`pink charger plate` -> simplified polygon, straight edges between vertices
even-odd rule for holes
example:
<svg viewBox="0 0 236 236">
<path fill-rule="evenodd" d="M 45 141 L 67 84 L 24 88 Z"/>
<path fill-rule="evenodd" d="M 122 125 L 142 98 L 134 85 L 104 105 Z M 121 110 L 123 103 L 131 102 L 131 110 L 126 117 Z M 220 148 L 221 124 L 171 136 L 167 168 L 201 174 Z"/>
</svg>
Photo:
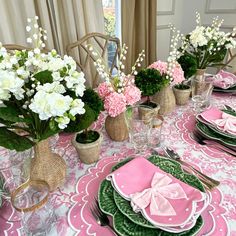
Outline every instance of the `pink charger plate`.
<svg viewBox="0 0 236 236">
<path fill-rule="evenodd" d="M 106 177 L 110 173 L 112 166 L 116 164 L 124 158 L 122 154 L 119 154 L 103 159 L 102 159 L 97 163 L 95 167 L 91 167 L 86 175 L 80 178 L 76 186 L 76 190 L 77 194 L 72 197 L 74 204 L 69 211 L 68 216 L 68 221 L 70 225 L 76 233 L 75 235 L 85 236 L 92 235 L 114 235 L 109 229 L 105 227 L 99 226 L 93 217 L 90 212 L 90 207 L 96 196 L 97 196 L 99 185 Z M 221 236 L 228 235 L 228 227 L 224 217 L 225 209 L 221 204 L 222 196 L 220 191 L 216 188 L 213 192 L 209 193 L 210 199 L 210 203 L 207 208 L 202 214 L 204 224 L 203 226 L 197 235 Z"/>
</svg>

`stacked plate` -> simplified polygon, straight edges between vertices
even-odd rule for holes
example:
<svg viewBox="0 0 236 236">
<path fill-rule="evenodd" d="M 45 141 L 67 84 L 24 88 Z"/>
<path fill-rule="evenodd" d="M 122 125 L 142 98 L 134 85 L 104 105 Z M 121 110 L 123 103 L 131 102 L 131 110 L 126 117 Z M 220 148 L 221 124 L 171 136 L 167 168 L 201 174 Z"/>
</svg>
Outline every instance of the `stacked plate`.
<svg viewBox="0 0 236 236">
<path fill-rule="evenodd" d="M 197 119 L 196 128 L 201 135 L 210 140 L 213 140 L 218 142 L 225 146 L 226 146 L 235 150 L 236 150 L 236 112 L 232 109 L 226 109 L 220 110 L 216 108 L 213 107 L 197 115 L 196 118 Z"/>
<path fill-rule="evenodd" d="M 236 92 L 236 75 L 233 74 L 229 72 L 222 70 L 219 73 L 214 76 L 213 77 L 213 83 L 214 87 L 213 91 L 219 92 L 232 93 Z"/>
<path fill-rule="evenodd" d="M 101 183 L 98 197 L 101 210 L 105 213 L 113 217 L 113 224 L 115 229 L 119 235 L 131 236 L 136 236 L 143 235 L 147 236 L 154 235 L 195 235 L 201 228 L 203 224 L 201 214 L 209 203 L 209 198 L 204 189 L 201 183 L 196 176 L 185 173 L 179 164 L 174 161 L 162 158 L 158 156 L 152 156 L 148 159 L 141 158 L 131 159 L 127 159 L 114 166 L 110 175 Z"/>
</svg>

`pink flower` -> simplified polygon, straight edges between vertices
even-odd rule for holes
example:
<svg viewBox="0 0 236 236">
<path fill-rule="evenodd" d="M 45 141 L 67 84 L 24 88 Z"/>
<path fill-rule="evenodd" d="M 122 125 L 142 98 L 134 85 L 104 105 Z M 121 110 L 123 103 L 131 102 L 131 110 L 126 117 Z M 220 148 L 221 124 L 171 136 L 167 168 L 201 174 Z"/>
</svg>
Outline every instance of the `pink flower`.
<svg viewBox="0 0 236 236">
<path fill-rule="evenodd" d="M 149 66 L 147 67 L 149 68 L 153 68 L 159 71 L 161 75 L 166 73 L 167 71 L 167 62 L 164 62 L 159 60 L 153 63 Z"/>
<path fill-rule="evenodd" d="M 174 68 L 173 71 L 173 76 L 172 74 L 173 79 L 172 83 L 173 85 L 178 84 L 185 80 L 184 76 L 184 72 L 179 64 L 180 63 L 176 63 Z"/>
<path fill-rule="evenodd" d="M 104 98 L 111 93 L 109 85 L 105 82 L 101 83 L 100 83 L 97 89 L 98 93 L 101 98 Z"/>
<path fill-rule="evenodd" d="M 140 100 L 141 96 L 141 92 L 136 86 L 132 85 L 131 85 L 127 87 L 126 87 L 124 91 L 124 97 L 125 95 L 127 105 L 132 105 L 138 101 Z"/>
<path fill-rule="evenodd" d="M 120 94 L 116 92 L 112 92 L 105 98 L 104 103 L 104 107 L 107 111 L 108 113 L 111 117 L 115 117 L 125 111 L 126 107 L 126 99 L 124 95 L 125 94 Z"/>
</svg>

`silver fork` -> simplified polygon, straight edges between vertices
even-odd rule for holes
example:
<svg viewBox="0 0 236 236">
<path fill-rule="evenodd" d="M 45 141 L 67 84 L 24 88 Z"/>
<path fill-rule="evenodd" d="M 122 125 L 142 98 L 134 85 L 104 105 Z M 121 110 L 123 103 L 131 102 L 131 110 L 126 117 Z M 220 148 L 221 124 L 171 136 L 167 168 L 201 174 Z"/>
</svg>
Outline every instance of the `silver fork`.
<svg viewBox="0 0 236 236">
<path fill-rule="evenodd" d="M 213 179 L 196 169 L 192 166 L 186 162 L 182 161 L 179 155 L 172 150 L 168 148 L 165 147 L 164 150 L 169 157 L 170 157 L 184 166 L 190 169 L 200 178 L 201 182 L 205 184 L 209 189 L 211 189 L 219 185 L 220 183 L 220 182 L 214 179 Z"/>
<path fill-rule="evenodd" d="M 113 227 L 110 223 L 108 216 L 104 213 L 102 212 L 99 206 L 98 200 L 96 198 L 92 204 L 92 207 L 90 207 L 90 211 L 93 216 L 98 224 L 101 226 L 105 227 L 109 227 L 115 234 L 116 235 L 115 229 Z"/>
</svg>

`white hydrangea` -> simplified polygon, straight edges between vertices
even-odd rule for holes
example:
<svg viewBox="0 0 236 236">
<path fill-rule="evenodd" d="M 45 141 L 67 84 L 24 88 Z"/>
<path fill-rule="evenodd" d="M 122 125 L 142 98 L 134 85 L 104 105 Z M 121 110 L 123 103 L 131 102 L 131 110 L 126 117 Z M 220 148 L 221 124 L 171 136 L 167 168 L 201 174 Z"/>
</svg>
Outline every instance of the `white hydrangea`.
<svg viewBox="0 0 236 236">
<path fill-rule="evenodd" d="M 73 116 L 75 116 L 77 114 L 83 114 L 85 113 L 84 104 L 81 99 L 75 99 L 71 104 L 70 114 Z"/>
<path fill-rule="evenodd" d="M 73 100 L 70 96 L 63 96 L 62 94 L 54 93 L 48 93 L 42 90 L 39 90 L 35 95 L 32 102 L 29 106 L 30 109 L 34 112 L 38 114 L 39 114 L 39 118 L 42 120 L 46 120 L 52 117 L 63 116 L 63 114 L 67 112 L 70 108 L 71 104 Z"/>
<path fill-rule="evenodd" d="M 61 129 L 65 129 L 69 123 L 70 121 L 70 119 L 66 116 L 61 116 L 63 117 L 58 117 L 54 120 L 58 123 L 58 127 Z"/>
<path fill-rule="evenodd" d="M 61 82 L 55 81 L 57 82 L 50 83 L 46 83 L 43 85 L 41 85 L 37 86 L 36 90 L 39 91 L 41 90 L 46 92 L 49 93 L 54 93 L 52 92 L 62 94 L 66 92 L 65 87 L 61 84 L 59 83 Z"/>
<path fill-rule="evenodd" d="M 65 79 L 67 88 L 72 89 L 70 90 L 75 91 L 76 96 L 83 96 L 84 90 L 85 92 L 85 87 L 84 83 L 85 83 L 84 73 L 82 72 L 78 73 L 80 72 L 75 71 L 72 75 L 73 76 L 66 76 Z"/>
<path fill-rule="evenodd" d="M 24 80 L 20 79 L 16 74 L 16 73 L 10 71 L 0 70 L 0 90 L 1 88 L 0 96 L 0 100 L 9 100 L 10 96 L 10 92 L 13 93 L 13 94 L 17 100 L 22 100 L 20 99 L 24 98 L 24 91 L 22 88 L 22 87 L 24 84 Z"/>
<path fill-rule="evenodd" d="M 208 42 L 206 36 L 205 38 L 204 30 L 205 32 L 205 27 L 201 26 L 197 26 L 190 34 L 190 40 L 191 44 L 195 47 L 207 45 Z"/>
</svg>

